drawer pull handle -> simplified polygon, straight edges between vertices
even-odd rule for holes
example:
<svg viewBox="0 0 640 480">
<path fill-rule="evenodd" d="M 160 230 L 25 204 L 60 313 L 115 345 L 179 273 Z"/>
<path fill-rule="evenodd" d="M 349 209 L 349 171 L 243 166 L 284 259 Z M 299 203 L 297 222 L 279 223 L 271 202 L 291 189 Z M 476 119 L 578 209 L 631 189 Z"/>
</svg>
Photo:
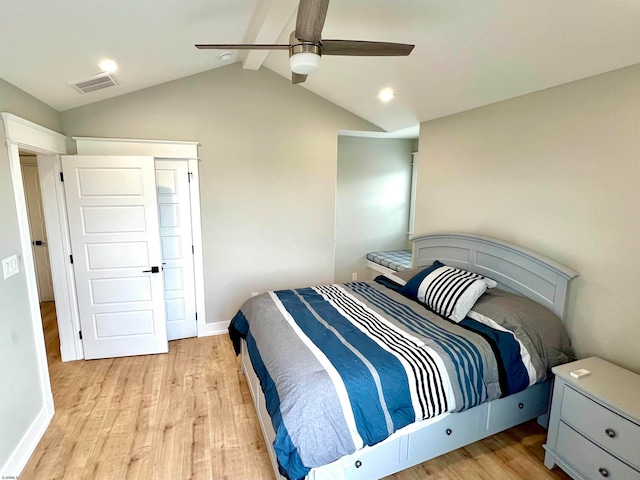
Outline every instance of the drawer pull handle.
<svg viewBox="0 0 640 480">
<path fill-rule="evenodd" d="M 609 475 L 609 471 L 604 468 L 599 468 L 599 473 L 604 477 L 608 477 Z"/>
<path fill-rule="evenodd" d="M 606 435 L 610 438 L 614 438 L 616 436 L 616 432 L 612 429 L 608 428 L 605 431 Z"/>
<path fill-rule="evenodd" d="M 362 462 L 359 460 L 358 459 L 355 463 L 355 467 L 358 468 L 360 468 L 362 466 Z"/>
<path fill-rule="evenodd" d="M 446 433 L 449 437 L 452 433 L 452 430 L 450 429 L 446 429 Z"/>
<path fill-rule="evenodd" d="M 519 403 L 518 405 L 519 409 L 523 409 L 524 408 L 524 404 L 523 403 Z"/>
</svg>

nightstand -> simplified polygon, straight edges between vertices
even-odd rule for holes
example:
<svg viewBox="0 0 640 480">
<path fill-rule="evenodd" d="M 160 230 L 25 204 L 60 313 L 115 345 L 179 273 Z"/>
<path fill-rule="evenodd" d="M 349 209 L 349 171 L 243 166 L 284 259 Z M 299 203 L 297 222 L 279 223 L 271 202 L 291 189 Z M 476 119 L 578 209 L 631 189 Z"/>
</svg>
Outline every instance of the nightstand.
<svg viewBox="0 0 640 480">
<path fill-rule="evenodd" d="M 640 376 L 595 357 L 589 358 L 554 367 L 555 379 L 549 425 L 544 464 L 549 470 L 556 464 L 575 479 L 608 479 L 640 480 Z M 572 377 L 570 373 L 579 369 L 590 370 L 590 375 L 579 378 Z"/>
</svg>

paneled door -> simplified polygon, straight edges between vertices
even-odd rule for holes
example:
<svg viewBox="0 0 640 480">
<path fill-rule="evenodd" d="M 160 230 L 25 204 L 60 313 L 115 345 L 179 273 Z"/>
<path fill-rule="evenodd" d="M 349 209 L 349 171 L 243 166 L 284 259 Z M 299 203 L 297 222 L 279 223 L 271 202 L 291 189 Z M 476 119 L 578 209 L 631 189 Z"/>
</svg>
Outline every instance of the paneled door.
<svg viewBox="0 0 640 480">
<path fill-rule="evenodd" d="M 190 192 L 190 178 L 188 161 L 182 160 L 156 159 L 155 163 L 159 221 L 163 263 L 164 293 L 168 340 L 172 340 L 197 336 L 197 326 L 192 234 Z"/>
<path fill-rule="evenodd" d="M 154 165 L 154 157 L 100 156 L 62 156 L 62 162 L 72 253 L 85 358 L 90 359 L 159 353 L 166 353 L 168 349 L 165 315 L 164 292 Z"/>
</svg>

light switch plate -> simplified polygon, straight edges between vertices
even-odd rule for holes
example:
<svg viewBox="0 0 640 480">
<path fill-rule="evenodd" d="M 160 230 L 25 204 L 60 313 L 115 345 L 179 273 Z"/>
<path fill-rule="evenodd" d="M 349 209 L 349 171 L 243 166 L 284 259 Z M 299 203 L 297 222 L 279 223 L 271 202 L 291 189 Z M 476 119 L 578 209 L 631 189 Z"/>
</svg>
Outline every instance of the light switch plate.
<svg viewBox="0 0 640 480">
<path fill-rule="evenodd" d="M 2 267 L 3 271 L 4 279 L 6 279 L 18 273 L 19 271 L 19 263 L 17 255 L 13 255 L 2 260 Z"/>
</svg>

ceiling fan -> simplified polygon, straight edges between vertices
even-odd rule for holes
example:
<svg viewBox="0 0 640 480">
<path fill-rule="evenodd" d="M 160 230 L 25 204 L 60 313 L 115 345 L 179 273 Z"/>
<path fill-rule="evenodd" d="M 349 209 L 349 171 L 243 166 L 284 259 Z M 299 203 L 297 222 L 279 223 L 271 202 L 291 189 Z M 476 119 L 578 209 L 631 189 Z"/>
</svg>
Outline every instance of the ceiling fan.
<svg viewBox="0 0 640 480">
<path fill-rule="evenodd" d="M 291 33 L 289 44 L 200 44 L 194 45 L 199 49 L 285 50 L 289 49 L 290 63 L 292 74 L 292 84 L 304 83 L 308 74 L 316 70 L 319 65 L 321 55 L 372 56 L 406 56 L 410 54 L 415 45 L 397 43 L 345 40 L 326 40 L 321 38 L 321 33 L 327 13 L 329 0 L 300 0 L 297 16 L 295 31 Z"/>
</svg>

